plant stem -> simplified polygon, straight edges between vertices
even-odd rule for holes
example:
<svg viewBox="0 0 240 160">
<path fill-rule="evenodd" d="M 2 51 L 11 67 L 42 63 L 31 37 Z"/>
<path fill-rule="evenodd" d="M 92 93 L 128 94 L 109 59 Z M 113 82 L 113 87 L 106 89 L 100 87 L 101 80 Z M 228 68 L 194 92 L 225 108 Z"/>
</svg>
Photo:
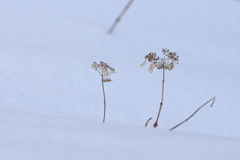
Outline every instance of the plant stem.
<svg viewBox="0 0 240 160">
<path fill-rule="evenodd" d="M 145 124 L 145 126 L 146 128 L 149 122 L 152 118 L 153 117 L 149 118 Z"/>
<path fill-rule="evenodd" d="M 215 101 L 215 97 L 213 97 L 213 98 L 206 102 L 201 106 L 191 115 L 186 119 L 180 123 L 170 129 L 171 130 L 175 129 L 176 128 L 186 122 L 191 118 L 204 106 L 212 100 L 213 100 L 212 104 L 209 106 L 212 107 Z"/>
<path fill-rule="evenodd" d="M 156 121 L 153 126 L 155 128 L 158 126 L 158 122 L 160 115 L 161 110 L 163 105 L 164 93 L 164 89 L 165 75 L 165 71 L 163 66 L 163 74 L 162 87 L 162 95 L 161 99 L 160 106 L 157 117 Z"/>
<path fill-rule="evenodd" d="M 129 1 L 123 10 L 117 18 L 109 30 L 108 33 L 111 34 L 111 33 L 115 27 L 122 17 L 133 2 L 135 0 L 129 0 Z"/>
<path fill-rule="evenodd" d="M 106 106 L 105 93 L 104 88 L 103 75 L 101 75 L 102 77 L 102 87 L 104 100 L 104 110 L 103 123 L 105 122 Z"/>
</svg>

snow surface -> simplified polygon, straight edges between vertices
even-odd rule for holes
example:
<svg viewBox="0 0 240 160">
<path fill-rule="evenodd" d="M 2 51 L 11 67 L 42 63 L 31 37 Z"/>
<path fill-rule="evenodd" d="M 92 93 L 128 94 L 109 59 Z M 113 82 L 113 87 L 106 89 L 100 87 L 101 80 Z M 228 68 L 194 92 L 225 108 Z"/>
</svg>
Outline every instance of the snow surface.
<svg viewBox="0 0 240 160">
<path fill-rule="evenodd" d="M 136 0 L 110 36 L 107 31 L 126 4 L 129 0 L 106 0 L 102 1 L 90 0 L 86 1 L 80 0 L 20 0 L 0 0 L 0 7 L 0 98 L 0 160 L 34 160 L 42 159 L 46 160 L 105 159 L 161 159 L 198 160 L 227 159 L 240 160 L 240 109 L 239 104 L 240 86 L 239 82 L 240 72 L 239 60 L 240 46 L 240 1 L 228 0 L 186 0 L 150 1 Z M 144 60 L 144 56 L 150 52 L 156 52 L 160 56 L 162 48 L 167 48 L 179 54 L 180 58 L 179 64 L 173 70 L 166 73 L 164 105 L 162 110 L 158 128 L 153 129 L 152 124 L 156 118 L 161 96 L 161 72 L 156 70 L 151 74 L 147 71 L 149 66 L 139 67 Z M 102 124 L 103 108 L 103 100 L 100 75 L 90 68 L 93 61 L 104 61 L 117 70 L 115 74 L 111 76 L 113 82 L 105 84 L 107 107 L 106 123 Z M 212 109 L 208 105 L 203 108 L 189 121 L 173 131 L 167 130 L 191 115 L 199 107 L 215 95 L 216 99 Z M 148 127 L 144 128 L 145 121 L 152 116 L 153 118 Z"/>
</svg>

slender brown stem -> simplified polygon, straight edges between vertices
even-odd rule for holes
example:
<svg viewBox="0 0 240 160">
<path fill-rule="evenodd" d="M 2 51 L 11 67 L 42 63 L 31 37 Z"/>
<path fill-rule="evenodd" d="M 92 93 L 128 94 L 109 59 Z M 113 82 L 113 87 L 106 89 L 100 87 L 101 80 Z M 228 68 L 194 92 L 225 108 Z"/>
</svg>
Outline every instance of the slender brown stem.
<svg viewBox="0 0 240 160">
<path fill-rule="evenodd" d="M 145 124 L 145 127 L 147 127 L 149 122 L 152 118 L 153 117 L 149 118 Z"/>
<path fill-rule="evenodd" d="M 123 10 L 117 18 L 111 27 L 108 31 L 108 32 L 110 35 L 117 24 L 121 19 L 127 10 L 133 2 L 135 0 L 129 0 L 129 1 Z"/>
<path fill-rule="evenodd" d="M 180 123 L 170 129 L 171 130 L 175 129 L 176 128 L 186 122 L 191 118 L 204 106 L 212 100 L 213 100 L 212 104 L 209 106 L 212 107 L 215 101 L 215 97 L 214 97 L 208 101 L 201 106 L 191 115 L 186 119 Z"/>
<path fill-rule="evenodd" d="M 153 126 L 155 129 L 158 125 L 158 122 L 160 115 L 161 110 L 163 105 L 164 93 L 164 89 L 165 75 L 165 70 L 163 66 L 163 74 L 162 87 L 162 95 L 161 99 L 160 106 L 157 117 L 156 121 Z"/>
<path fill-rule="evenodd" d="M 105 122 L 106 109 L 106 105 L 105 94 L 104 88 L 103 75 L 102 76 L 102 87 L 104 100 L 104 110 L 103 123 Z"/>
<path fill-rule="evenodd" d="M 98 69 L 95 70 L 99 73 L 99 75 L 103 76 L 102 75 Z"/>
</svg>

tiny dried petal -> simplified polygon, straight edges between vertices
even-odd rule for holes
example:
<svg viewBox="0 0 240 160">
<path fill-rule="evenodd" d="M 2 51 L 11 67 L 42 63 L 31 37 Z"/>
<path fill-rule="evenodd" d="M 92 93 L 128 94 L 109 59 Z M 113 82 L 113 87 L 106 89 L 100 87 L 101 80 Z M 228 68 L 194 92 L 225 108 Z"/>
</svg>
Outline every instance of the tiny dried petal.
<svg viewBox="0 0 240 160">
<path fill-rule="evenodd" d="M 141 67 L 146 64 L 146 57 L 144 61 L 142 64 L 140 64 Z"/>
<path fill-rule="evenodd" d="M 93 62 L 92 67 L 92 68 L 96 68 L 94 69 L 98 68 L 98 64 L 95 62 Z"/>
<path fill-rule="evenodd" d="M 103 82 L 111 82 L 111 79 L 109 78 L 105 79 L 103 79 Z"/>
<path fill-rule="evenodd" d="M 102 72 L 103 76 L 107 76 L 105 77 L 109 76 L 109 73 L 107 69 L 104 69 L 100 72 Z"/>
<path fill-rule="evenodd" d="M 149 69 L 147 70 L 151 73 L 152 73 L 154 68 L 157 66 L 153 64 L 151 64 Z"/>
</svg>

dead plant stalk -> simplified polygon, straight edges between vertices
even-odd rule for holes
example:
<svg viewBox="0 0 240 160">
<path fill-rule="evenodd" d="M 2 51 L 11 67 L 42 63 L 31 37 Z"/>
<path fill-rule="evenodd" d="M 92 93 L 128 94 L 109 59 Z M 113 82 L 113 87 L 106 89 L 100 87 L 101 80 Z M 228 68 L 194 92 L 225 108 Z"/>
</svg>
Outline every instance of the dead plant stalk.
<svg viewBox="0 0 240 160">
<path fill-rule="evenodd" d="M 104 100 L 104 110 L 103 123 L 105 122 L 106 109 L 106 105 L 105 92 L 104 88 L 103 75 L 102 76 L 102 87 Z"/>
<path fill-rule="evenodd" d="M 125 13 L 133 2 L 135 0 L 129 0 L 129 1 L 123 10 L 120 14 L 116 19 L 115 21 L 111 27 L 108 31 L 109 34 L 111 34 L 114 29 Z"/>
<path fill-rule="evenodd" d="M 153 72 L 154 68 L 157 68 L 159 70 L 163 70 L 162 88 L 162 93 L 160 105 L 157 116 L 155 123 L 154 122 L 153 126 L 155 129 L 158 125 L 158 122 L 162 108 L 163 104 L 164 96 L 164 92 L 165 74 L 165 70 L 169 70 L 170 72 L 174 67 L 176 62 L 178 65 L 179 56 L 174 52 L 169 52 L 169 50 L 167 49 L 162 49 L 163 55 L 163 57 L 162 58 L 157 56 L 156 53 L 151 52 L 147 55 L 145 57 L 145 61 L 140 65 L 141 67 L 147 63 L 147 62 L 151 62 L 150 67 L 148 70 L 151 74 Z M 148 124 L 148 123 L 151 119 L 151 118 L 145 123 L 145 128 Z"/>
<path fill-rule="evenodd" d="M 213 97 L 213 98 L 206 102 L 201 106 L 192 114 L 186 119 L 180 123 L 170 129 L 171 130 L 172 130 L 178 127 L 189 120 L 191 118 L 203 107 L 208 103 L 213 100 L 212 104 L 209 106 L 212 107 L 215 101 L 215 98 L 217 97 Z"/>
<path fill-rule="evenodd" d="M 96 63 L 98 62 L 93 62 L 92 67 L 94 69 L 100 74 L 102 82 L 102 87 L 104 102 L 104 108 L 103 123 L 105 122 L 106 112 L 106 100 L 105 95 L 104 82 L 111 82 L 111 79 L 109 77 L 111 74 L 116 73 L 114 68 L 111 67 L 105 63 L 101 61 L 100 60 L 100 64 Z"/>
<path fill-rule="evenodd" d="M 164 93 L 164 89 L 165 75 L 165 71 L 163 67 L 163 74 L 162 87 L 162 95 L 161 99 L 160 106 L 156 120 L 156 121 L 153 126 L 155 128 L 158 126 L 158 122 L 160 115 L 161 110 L 163 105 Z"/>
</svg>

